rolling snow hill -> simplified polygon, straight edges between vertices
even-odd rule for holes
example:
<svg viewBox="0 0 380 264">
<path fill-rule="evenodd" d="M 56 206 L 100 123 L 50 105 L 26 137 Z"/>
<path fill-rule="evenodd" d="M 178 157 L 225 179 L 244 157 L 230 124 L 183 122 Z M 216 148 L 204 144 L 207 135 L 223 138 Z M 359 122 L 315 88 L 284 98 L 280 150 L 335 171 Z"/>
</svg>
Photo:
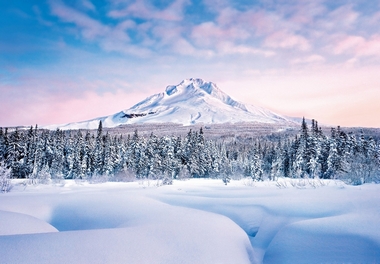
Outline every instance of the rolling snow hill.
<svg viewBox="0 0 380 264">
<path fill-rule="evenodd" d="M 58 125 L 53 125 L 44 127 L 50 129 L 97 129 L 100 119 L 105 127 L 111 128 L 126 124 L 167 123 L 175 123 L 184 125 L 203 124 L 216 124 L 231 123 L 252 122 L 268 124 L 296 123 L 291 118 L 287 118 L 260 107 L 244 104 L 233 99 L 218 88 L 214 83 L 205 81 L 201 79 L 195 79 L 191 78 L 182 81 L 180 84 L 176 85 L 167 86 L 165 92 L 156 94 L 149 97 L 130 108 L 112 115 L 81 122 Z"/>
</svg>

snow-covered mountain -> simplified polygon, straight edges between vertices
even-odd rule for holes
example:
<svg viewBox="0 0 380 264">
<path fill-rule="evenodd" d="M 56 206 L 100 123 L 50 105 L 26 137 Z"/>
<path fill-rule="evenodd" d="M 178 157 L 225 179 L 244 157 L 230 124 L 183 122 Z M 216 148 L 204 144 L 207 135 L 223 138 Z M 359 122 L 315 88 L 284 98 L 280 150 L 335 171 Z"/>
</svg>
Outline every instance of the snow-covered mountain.
<svg viewBox="0 0 380 264">
<path fill-rule="evenodd" d="M 241 122 L 256 122 L 270 124 L 275 124 L 287 122 L 295 123 L 290 119 L 260 107 L 244 104 L 233 99 L 218 88 L 214 83 L 205 81 L 201 79 L 195 79 L 191 78 L 182 81 L 180 84 L 176 85 L 167 86 L 165 92 L 156 94 L 149 97 L 130 108 L 115 114 L 86 121 L 61 125 L 54 125 L 45 127 L 51 129 L 59 128 L 62 129 L 97 129 L 100 119 L 105 127 L 114 127 L 125 124 L 148 123 L 177 123 L 185 125 L 189 125 L 201 123 L 206 124 L 236 123 Z"/>
</svg>

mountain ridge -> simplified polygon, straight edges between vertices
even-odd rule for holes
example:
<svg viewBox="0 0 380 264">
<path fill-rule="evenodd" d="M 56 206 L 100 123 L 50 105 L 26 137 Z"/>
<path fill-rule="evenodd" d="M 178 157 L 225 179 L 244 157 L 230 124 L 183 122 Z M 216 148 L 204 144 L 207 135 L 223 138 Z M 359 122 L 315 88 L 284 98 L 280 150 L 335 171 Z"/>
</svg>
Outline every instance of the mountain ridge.
<svg viewBox="0 0 380 264">
<path fill-rule="evenodd" d="M 291 119 L 283 116 L 261 107 L 245 104 L 235 100 L 225 93 L 212 82 L 207 82 L 199 78 L 192 78 L 184 80 L 176 85 L 171 85 L 167 86 L 164 92 L 158 93 L 150 96 L 128 109 L 123 110 L 113 115 L 96 118 L 80 122 L 57 125 L 46 126 L 47 129 L 96 129 L 101 120 L 104 127 L 111 128 L 126 124 L 149 123 L 175 123 L 184 125 L 205 124 L 219 124 L 228 123 L 251 122 L 270 124 L 289 123 L 297 123 Z"/>
</svg>

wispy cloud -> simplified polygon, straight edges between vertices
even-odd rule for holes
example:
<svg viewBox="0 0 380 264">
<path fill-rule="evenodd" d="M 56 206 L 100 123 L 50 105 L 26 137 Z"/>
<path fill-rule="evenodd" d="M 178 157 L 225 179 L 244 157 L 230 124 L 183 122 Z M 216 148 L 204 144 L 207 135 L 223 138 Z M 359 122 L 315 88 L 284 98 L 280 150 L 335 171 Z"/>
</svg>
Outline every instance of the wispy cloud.
<svg viewBox="0 0 380 264">
<path fill-rule="evenodd" d="M 291 62 L 291 64 L 304 64 L 317 63 L 321 63 L 326 61 L 326 60 L 323 56 L 316 54 L 314 54 L 312 55 L 300 58 L 294 59 Z"/>
<path fill-rule="evenodd" d="M 132 29 L 136 27 L 135 21 L 129 20 L 125 20 L 114 26 L 107 25 L 97 20 L 92 18 L 88 15 L 72 8 L 59 1 L 50 1 L 50 3 L 52 14 L 58 16 L 62 21 L 75 24 L 83 38 L 89 41 L 95 41 L 106 51 L 117 51 L 126 54 L 130 54 L 141 57 L 145 57 L 151 54 L 151 51 L 143 47 L 136 46 L 130 43 L 131 39 L 127 33 L 127 29 Z"/>
<path fill-rule="evenodd" d="M 33 10 L 35 14 L 36 18 L 40 24 L 44 25 L 45 26 L 49 26 L 49 27 L 53 25 L 53 23 L 43 18 L 41 12 L 40 8 L 38 6 L 34 5 L 33 8 Z"/>
<path fill-rule="evenodd" d="M 82 35 L 85 39 L 92 40 L 96 39 L 97 37 L 101 37 L 105 36 L 111 32 L 110 28 L 104 25 L 100 22 L 96 20 L 91 18 L 85 14 L 70 7 L 66 5 L 62 2 L 58 0 L 59 1 L 49 1 L 51 8 L 52 14 L 58 16 L 62 21 L 72 23 L 76 25 L 81 32 Z"/>
<path fill-rule="evenodd" d="M 83 7 L 88 10 L 92 11 L 96 11 L 96 8 L 93 3 L 89 0 L 82 0 L 81 2 Z"/>
<path fill-rule="evenodd" d="M 343 37 L 336 43 L 334 51 L 335 54 L 348 54 L 357 57 L 376 56 L 380 56 L 380 35 L 376 34 L 367 39 L 361 36 L 347 36 Z"/>
<path fill-rule="evenodd" d="M 176 0 L 166 8 L 162 10 L 157 8 L 149 2 L 142 0 L 138 0 L 127 6 L 122 9 L 116 9 L 109 11 L 108 15 L 113 18 L 119 18 L 132 17 L 145 19 L 149 20 L 151 19 L 155 19 L 171 21 L 181 21 L 183 18 L 183 13 L 184 7 L 190 2 L 187 0 Z"/>
<path fill-rule="evenodd" d="M 215 44 L 221 41 L 230 41 L 243 40 L 248 38 L 250 34 L 246 31 L 235 27 L 228 27 L 224 28 L 217 25 L 213 22 L 206 22 L 199 25 L 194 26 L 191 33 L 191 37 L 194 42 L 200 47 L 210 47 L 215 46 Z"/>
<path fill-rule="evenodd" d="M 303 51 L 307 51 L 311 49 L 311 46 L 309 42 L 305 37 L 298 35 L 280 31 L 272 34 L 267 37 L 264 42 L 264 45 L 271 48 L 281 48 L 286 49 L 293 48 L 297 48 Z"/>
<path fill-rule="evenodd" d="M 329 13 L 327 17 L 322 21 L 324 21 L 323 25 L 327 28 L 325 29 L 334 30 L 338 29 L 341 30 L 345 30 L 349 29 L 354 26 L 355 22 L 357 22 L 359 15 L 359 13 L 353 10 L 353 6 L 349 4 L 350 5 L 345 5 L 338 8 Z"/>
</svg>

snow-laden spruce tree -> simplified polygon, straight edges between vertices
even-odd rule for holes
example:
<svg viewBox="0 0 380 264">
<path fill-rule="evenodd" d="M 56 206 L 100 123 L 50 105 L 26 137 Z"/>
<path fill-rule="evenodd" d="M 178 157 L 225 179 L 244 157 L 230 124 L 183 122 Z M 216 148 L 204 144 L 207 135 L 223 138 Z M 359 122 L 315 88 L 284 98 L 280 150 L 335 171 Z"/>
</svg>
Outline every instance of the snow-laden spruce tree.
<svg viewBox="0 0 380 264">
<path fill-rule="evenodd" d="M 54 144 L 53 157 L 52 162 L 50 166 L 50 172 L 52 180 L 56 183 L 60 183 L 64 178 L 63 170 L 64 166 L 64 151 L 65 147 L 64 142 L 64 136 L 63 132 L 58 129 L 54 132 Z"/>
<path fill-rule="evenodd" d="M 6 151 L 8 142 L 7 137 L 8 137 L 7 132 L 7 127 L 4 132 L 2 127 L 0 127 L 0 160 L 5 160 Z"/>
<path fill-rule="evenodd" d="M 259 181 L 263 180 L 263 173 L 262 164 L 262 160 L 257 151 L 253 149 L 249 155 L 248 163 L 245 168 L 245 173 L 244 171 L 245 176 L 250 177 L 251 177 L 253 181 Z"/>
<path fill-rule="evenodd" d="M 230 180 L 232 175 L 232 167 L 230 161 L 227 156 L 226 149 L 223 147 L 222 147 L 220 155 L 220 159 L 219 174 L 222 178 L 222 179 L 225 184 L 229 183 Z"/>
<path fill-rule="evenodd" d="M 16 178 L 20 178 L 25 177 L 24 172 L 24 161 L 25 151 L 24 142 L 22 136 L 22 131 L 20 134 L 20 132 L 16 127 L 16 130 L 11 134 L 9 139 L 9 143 L 6 150 L 7 161 L 7 165 L 11 168 L 12 172 L 12 176 Z"/>
<path fill-rule="evenodd" d="M 3 192 L 9 192 L 11 188 L 11 169 L 6 168 L 4 162 L 1 162 L 0 165 L 0 191 Z"/>
<path fill-rule="evenodd" d="M 95 144 L 93 156 L 94 157 L 93 166 L 93 178 L 96 174 L 96 176 L 101 176 L 103 173 L 104 156 L 103 151 L 104 153 L 104 147 L 103 142 L 104 144 L 103 138 L 103 134 L 102 123 L 103 122 L 99 121 L 99 125 L 97 131 L 96 139 Z"/>
</svg>

